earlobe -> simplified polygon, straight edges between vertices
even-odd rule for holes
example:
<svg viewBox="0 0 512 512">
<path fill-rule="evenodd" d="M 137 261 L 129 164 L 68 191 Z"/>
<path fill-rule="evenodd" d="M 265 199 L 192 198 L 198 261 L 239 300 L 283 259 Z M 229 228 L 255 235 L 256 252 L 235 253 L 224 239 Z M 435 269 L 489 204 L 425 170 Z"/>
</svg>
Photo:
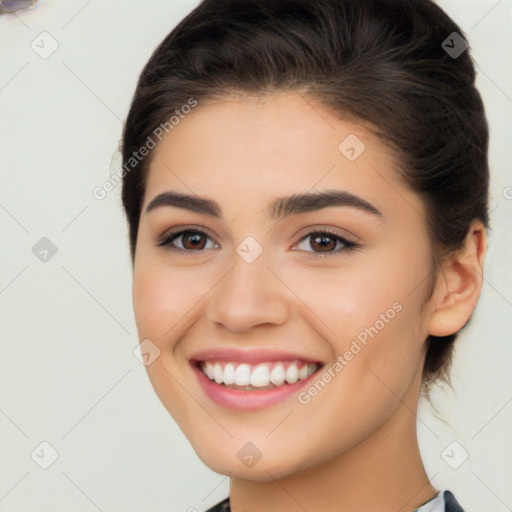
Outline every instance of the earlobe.
<svg viewBox="0 0 512 512">
<path fill-rule="evenodd" d="M 476 305 L 483 283 L 483 267 L 487 245 L 487 235 L 485 227 L 481 221 L 474 221 L 471 225 L 463 248 L 455 254 L 449 257 L 442 263 L 433 296 L 434 304 L 434 309 L 429 322 L 429 334 L 438 337 L 447 336 L 458 332 L 468 321 Z"/>
</svg>

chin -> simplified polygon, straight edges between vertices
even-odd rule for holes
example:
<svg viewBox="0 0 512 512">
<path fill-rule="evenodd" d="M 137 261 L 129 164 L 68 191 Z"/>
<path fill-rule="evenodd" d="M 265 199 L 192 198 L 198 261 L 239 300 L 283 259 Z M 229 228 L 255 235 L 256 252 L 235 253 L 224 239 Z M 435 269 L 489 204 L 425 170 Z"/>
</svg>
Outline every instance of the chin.
<svg viewBox="0 0 512 512">
<path fill-rule="evenodd" d="M 266 455 L 263 453 L 260 459 L 250 466 L 245 464 L 237 455 L 238 449 L 231 449 L 225 446 L 219 446 L 215 450 L 209 445 L 207 446 L 193 446 L 195 452 L 203 463 L 216 473 L 242 479 L 256 481 L 271 481 L 275 479 L 281 479 L 305 469 L 313 465 L 318 461 L 309 460 L 309 465 L 300 460 L 293 460 L 288 453 L 275 449 L 272 455 Z"/>
</svg>

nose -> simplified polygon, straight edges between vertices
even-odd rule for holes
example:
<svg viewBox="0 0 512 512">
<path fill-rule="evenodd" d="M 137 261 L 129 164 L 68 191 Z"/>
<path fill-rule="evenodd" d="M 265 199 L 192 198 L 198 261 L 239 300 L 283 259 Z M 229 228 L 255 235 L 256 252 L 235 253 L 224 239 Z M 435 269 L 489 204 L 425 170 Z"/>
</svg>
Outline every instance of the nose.
<svg viewBox="0 0 512 512">
<path fill-rule="evenodd" d="M 234 332 L 245 332 L 257 326 L 266 324 L 279 325 L 285 323 L 289 316 L 290 292 L 278 277 L 275 269 L 271 269 L 263 255 L 251 263 L 246 262 L 236 253 L 233 258 L 233 265 L 212 291 L 206 311 L 208 320 L 220 324 L 227 329 Z"/>
</svg>

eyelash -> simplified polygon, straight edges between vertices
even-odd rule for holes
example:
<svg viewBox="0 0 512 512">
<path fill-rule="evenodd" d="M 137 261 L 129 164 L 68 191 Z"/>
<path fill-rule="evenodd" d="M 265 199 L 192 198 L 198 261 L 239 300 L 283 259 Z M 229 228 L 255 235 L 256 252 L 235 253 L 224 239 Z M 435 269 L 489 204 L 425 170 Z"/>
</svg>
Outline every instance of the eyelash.
<svg viewBox="0 0 512 512">
<path fill-rule="evenodd" d="M 192 256 L 196 253 L 200 253 L 204 250 L 197 250 L 197 251 L 182 249 L 172 245 L 172 243 L 186 233 L 190 233 L 203 235 L 213 240 L 213 238 L 205 232 L 201 230 L 193 228 L 187 228 L 177 231 L 164 233 L 157 241 L 157 246 L 165 248 L 173 252 L 184 254 L 187 256 Z M 348 240 L 333 232 L 325 228 L 311 231 L 299 240 L 299 243 L 305 239 L 313 235 L 328 235 L 328 237 L 340 242 L 345 246 L 340 249 L 330 252 L 325 253 L 310 251 L 304 251 L 304 252 L 313 254 L 321 258 L 340 255 L 341 253 L 348 252 L 360 248 L 360 244 Z"/>
</svg>

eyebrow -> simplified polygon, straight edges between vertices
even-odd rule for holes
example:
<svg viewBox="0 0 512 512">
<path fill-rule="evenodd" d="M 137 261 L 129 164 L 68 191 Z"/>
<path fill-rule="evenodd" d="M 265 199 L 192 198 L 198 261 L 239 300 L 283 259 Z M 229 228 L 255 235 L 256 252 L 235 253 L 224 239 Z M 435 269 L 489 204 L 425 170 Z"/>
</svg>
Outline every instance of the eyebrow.
<svg viewBox="0 0 512 512">
<path fill-rule="evenodd" d="M 356 208 L 378 217 L 383 217 L 382 213 L 373 205 L 360 197 L 345 191 L 332 189 L 326 191 L 277 197 L 267 204 L 264 211 L 269 219 L 277 221 L 287 217 L 335 206 L 350 207 Z M 204 214 L 219 219 L 223 219 L 223 213 L 219 204 L 213 200 L 175 191 L 169 191 L 160 194 L 150 201 L 144 212 L 148 213 L 160 207 L 174 207 L 186 209 L 200 214 Z"/>
</svg>

